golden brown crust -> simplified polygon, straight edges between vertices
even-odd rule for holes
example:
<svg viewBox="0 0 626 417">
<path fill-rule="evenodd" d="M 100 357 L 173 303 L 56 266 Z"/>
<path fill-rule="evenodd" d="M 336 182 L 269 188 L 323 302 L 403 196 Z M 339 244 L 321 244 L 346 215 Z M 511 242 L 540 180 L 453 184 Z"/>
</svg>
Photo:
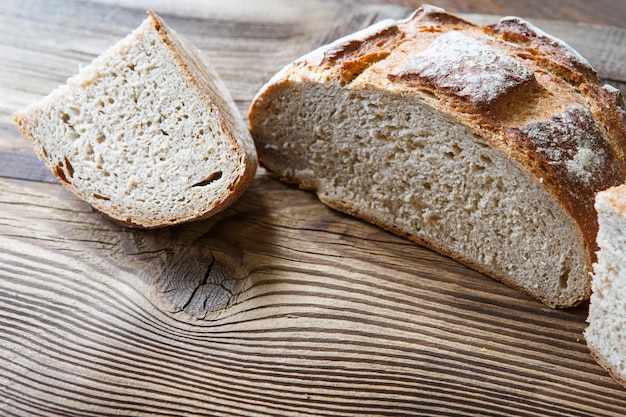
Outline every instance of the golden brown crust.
<svg viewBox="0 0 626 417">
<path fill-rule="evenodd" d="M 561 41 L 543 32 L 529 23 L 515 17 L 504 18 L 498 23 L 484 27 L 485 32 L 491 35 L 496 36 L 507 42 L 520 45 L 523 49 L 519 56 L 532 60 L 549 69 L 562 78 L 570 82 L 578 84 L 585 82 L 596 83 L 600 82 L 598 75 L 585 59 L 570 47 Z"/>
<path fill-rule="evenodd" d="M 476 27 L 476 25 L 466 20 L 445 11 L 445 9 L 430 5 L 423 5 L 414 12 L 407 20 L 409 22 L 413 22 L 423 27 L 431 24 L 434 26 L 448 26 L 456 30 L 462 29 L 463 28 Z"/>
</svg>

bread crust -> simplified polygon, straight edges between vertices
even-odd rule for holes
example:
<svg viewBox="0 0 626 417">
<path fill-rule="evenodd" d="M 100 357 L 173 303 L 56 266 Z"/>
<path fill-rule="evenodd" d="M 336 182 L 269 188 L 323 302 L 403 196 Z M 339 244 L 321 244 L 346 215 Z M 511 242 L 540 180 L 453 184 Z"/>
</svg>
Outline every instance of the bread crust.
<svg viewBox="0 0 626 417">
<path fill-rule="evenodd" d="M 602 368 L 606 370 L 611 377 L 619 384 L 625 388 L 626 388 L 626 381 L 611 367 L 607 365 L 607 364 L 601 356 L 588 344 L 589 352 L 592 357 Z"/>
<path fill-rule="evenodd" d="M 264 111 L 263 102 L 270 96 L 273 89 L 303 80 L 319 83 L 359 83 L 359 87 L 386 90 L 398 95 L 419 97 L 436 109 L 470 128 L 530 173 L 554 198 L 574 220 L 585 248 L 589 271 L 596 259 L 598 222 L 594 207 L 595 193 L 626 181 L 626 125 L 622 99 L 617 90 L 602 85 L 597 74 L 584 58 L 566 44 L 518 18 L 507 18 L 493 25 L 479 26 L 432 6 L 423 6 L 407 19 L 400 21 L 387 21 L 318 49 L 287 66 L 260 90 L 249 111 L 250 129 L 256 140 L 255 120 Z M 351 213 L 447 255 L 446 248 L 436 247 L 415 236 L 394 230 L 393 224 L 383 224 L 364 213 Z M 474 56 L 463 57 L 464 50 L 455 46 L 475 42 Z M 320 196 L 324 202 L 342 211 L 350 212 L 350 208 Z M 590 297 L 590 282 L 580 298 L 568 306 L 577 304 Z M 495 278 L 527 293 L 505 277 Z M 476 269 L 482 268 L 467 259 L 458 259 Z M 287 182 L 300 183 L 298 177 L 283 178 Z M 259 147 L 261 164 L 268 168 Z M 554 306 L 552 300 L 541 299 L 547 304 Z"/>
</svg>

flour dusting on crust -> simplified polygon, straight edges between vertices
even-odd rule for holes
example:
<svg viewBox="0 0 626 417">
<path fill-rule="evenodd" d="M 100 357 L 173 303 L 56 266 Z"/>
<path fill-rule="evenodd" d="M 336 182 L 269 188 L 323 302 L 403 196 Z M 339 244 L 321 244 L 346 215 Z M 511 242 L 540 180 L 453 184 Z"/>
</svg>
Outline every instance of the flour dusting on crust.
<svg viewBox="0 0 626 417">
<path fill-rule="evenodd" d="M 485 43 L 456 31 L 451 31 L 442 35 L 425 50 L 413 56 L 405 67 L 396 74 L 389 76 L 393 81 L 397 79 L 424 85 L 450 93 L 481 106 L 487 106 L 516 87 L 534 80 L 534 74 L 532 70 L 517 60 L 493 48 Z"/>
<path fill-rule="evenodd" d="M 607 151 L 609 141 L 596 126 L 591 114 L 588 110 L 579 104 L 575 104 L 564 111 L 556 114 L 548 120 L 531 123 L 521 129 L 526 136 L 536 147 L 537 152 L 545 157 L 550 164 L 564 168 L 570 178 L 579 180 L 588 185 L 592 183 L 593 179 L 601 176 L 608 166 L 607 161 L 609 156 Z"/>
</svg>

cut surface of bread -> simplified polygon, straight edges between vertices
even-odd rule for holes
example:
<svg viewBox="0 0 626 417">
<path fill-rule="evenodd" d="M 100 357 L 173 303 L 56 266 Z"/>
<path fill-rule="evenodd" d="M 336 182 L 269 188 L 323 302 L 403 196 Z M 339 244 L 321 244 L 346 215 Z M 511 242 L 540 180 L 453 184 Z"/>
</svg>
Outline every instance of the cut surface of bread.
<svg viewBox="0 0 626 417">
<path fill-rule="evenodd" d="M 595 258 L 597 222 L 593 205 L 594 193 L 625 180 L 624 115 L 618 90 L 602 85 L 590 65 L 567 45 L 520 19 L 510 17 L 492 26 L 477 26 L 434 7 L 425 5 L 404 21 L 385 21 L 314 51 L 283 68 L 259 91 L 249 111 L 249 124 L 262 165 L 283 180 L 314 191 L 324 203 L 381 226 L 456 259 L 538 299 L 551 307 L 569 307 L 589 297 L 591 264 Z"/>
<path fill-rule="evenodd" d="M 592 293 L 590 301 L 588 320 L 589 325 L 585 332 L 585 338 L 593 356 L 619 383 L 626 387 L 626 184 L 599 193 L 596 198 L 596 207 L 599 219 L 599 231 L 597 240 L 599 245 L 598 259 L 594 267 L 592 283 Z"/>
<path fill-rule="evenodd" d="M 66 186 L 96 209 L 111 218 L 130 226 L 161 227 L 207 217 L 225 208 L 238 198 L 253 179 L 257 164 L 256 151 L 248 130 L 223 83 L 198 50 L 170 28 L 153 12 L 149 11 L 149 16 L 138 28 L 45 98 L 16 114 L 15 120 L 23 135 L 32 140 L 39 156 Z"/>
</svg>

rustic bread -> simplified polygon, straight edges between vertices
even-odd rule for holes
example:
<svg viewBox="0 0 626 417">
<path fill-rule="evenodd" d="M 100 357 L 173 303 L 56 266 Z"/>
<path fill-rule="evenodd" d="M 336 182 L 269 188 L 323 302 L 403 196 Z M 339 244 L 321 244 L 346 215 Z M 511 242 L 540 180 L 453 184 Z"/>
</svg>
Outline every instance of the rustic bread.
<svg viewBox="0 0 626 417">
<path fill-rule="evenodd" d="M 625 181 L 625 126 L 619 90 L 602 85 L 594 69 L 572 48 L 519 18 L 507 18 L 491 26 L 477 26 L 435 7 L 425 5 L 404 21 L 387 20 L 311 52 L 282 69 L 258 93 L 249 110 L 249 124 L 262 165 L 283 180 L 314 191 L 325 204 L 374 223 L 456 259 L 554 307 L 573 306 L 588 298 L 590 291 L 589 271 L 595 258 L 597 221 L 593 205 L 595 192 Z"/>
<path fill-rule="evenodd" d="M 599 247 L 597 262 L 594 266 L 592 285 L 592 290 L 587 321 L 589 325 L 585 332 L 585 338 L 593 357 L 620 383 L 626 387 L 626 229 L 626 184 L 598 193 L 596 200 L 596 209 L 598 213 L 599 229 L 597 240 Z"/>
<path fill-rule="evenodd" d="M 239 197 L 253 178 L 257 165 L 254 144 L 245 124 L 222 82 L 197 49 L 170 28 L 152 11 L 149 16 L 138 28 L 45 98 L 15 115 L 15 120 L 23 135 L 33 141 L 37 154 L 69 189 L 107 216 L 128 225 L 143 227 L 160 227 L 207 217 L 225 208 Z"/>
</svg>

